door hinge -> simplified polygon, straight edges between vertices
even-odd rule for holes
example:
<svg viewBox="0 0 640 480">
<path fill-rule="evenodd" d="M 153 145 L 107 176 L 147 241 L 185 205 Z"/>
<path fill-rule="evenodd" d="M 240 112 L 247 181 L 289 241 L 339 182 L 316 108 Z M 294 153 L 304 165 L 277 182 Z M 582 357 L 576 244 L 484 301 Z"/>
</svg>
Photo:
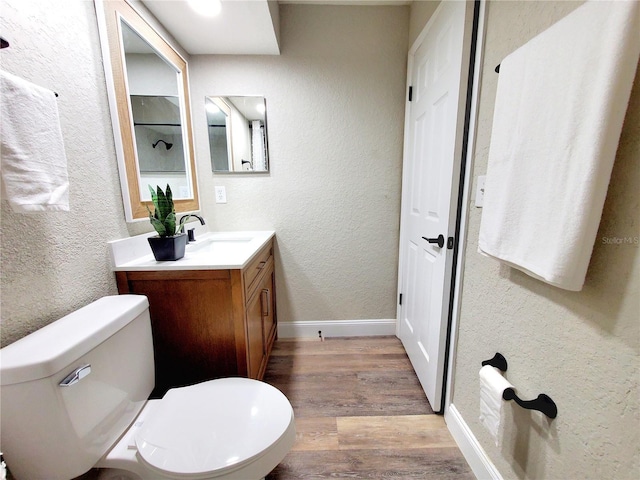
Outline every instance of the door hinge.
<svg viewBox="0 0 640 480">
<path fill-rule="evenodd" d="M 412 100 L 413 87 L 411 86 L 409 86 L 408 101 L 411 102 Z"/>
<path fill-rule="evenodd" d="M 453 249 L 454 247 L 454 237 L 448 237 L 447 242 L 447 249 Z"/>
<path fill-rule="evenodd" d="M 401 292 L 399 295 L 399 305 L 402 305 L 403 294 Z"/>
</svg>

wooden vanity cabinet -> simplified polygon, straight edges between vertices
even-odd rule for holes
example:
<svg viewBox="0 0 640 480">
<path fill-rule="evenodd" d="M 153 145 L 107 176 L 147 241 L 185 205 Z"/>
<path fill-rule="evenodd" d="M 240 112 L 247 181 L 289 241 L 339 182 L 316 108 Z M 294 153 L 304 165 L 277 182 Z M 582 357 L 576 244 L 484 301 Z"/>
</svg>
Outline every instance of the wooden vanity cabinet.
<svg viewBox="0 0 640 480">
<path fill-rule="evenodd" d="M 206 270 L 117 271 L 116 275 L 119 293 L 143 294 L 149 298 L 155 360 L 155 387 L 152 397 L 160 397 L 170 388 L 228 376 L 242 376 L 257 379 L 263 378 L 270 352 L 276 338 L 277 324 L 275 305 L 275 286 L 273 244 L 271 239 L 244 269 Z"/>
</svg>

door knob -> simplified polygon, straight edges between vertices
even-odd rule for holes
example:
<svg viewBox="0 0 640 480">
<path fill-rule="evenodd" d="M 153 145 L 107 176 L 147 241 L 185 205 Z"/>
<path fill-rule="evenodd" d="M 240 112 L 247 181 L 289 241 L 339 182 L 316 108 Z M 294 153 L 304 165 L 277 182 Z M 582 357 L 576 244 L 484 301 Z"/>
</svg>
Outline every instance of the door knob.
<svg viewBox="0 0 640 480">
<path fill-rule="evenodd" d="M 437 244 L 439 248 L 443 247 L 445 243 L 445 239 L 443 235 L 441 234 L 436 238 L 432 238 L 422 237 L 423 239 L 432 244 Z"/>
</svg>

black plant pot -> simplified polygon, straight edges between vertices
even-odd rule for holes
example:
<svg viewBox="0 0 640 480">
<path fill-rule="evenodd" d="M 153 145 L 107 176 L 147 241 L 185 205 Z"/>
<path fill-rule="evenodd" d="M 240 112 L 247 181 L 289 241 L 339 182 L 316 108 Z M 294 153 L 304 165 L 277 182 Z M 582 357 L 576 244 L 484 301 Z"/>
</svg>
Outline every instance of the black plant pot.
<svg viewBox="0 0 640 480">
<path fill-rule="evenodd" d="M 187 240 L 187 235 L 183 233 L 174 236 L 164 237 L 156 236 L 147 238 L 155 258 L 158 261 L 174 261 L 184 257 Z"/>
</svg>

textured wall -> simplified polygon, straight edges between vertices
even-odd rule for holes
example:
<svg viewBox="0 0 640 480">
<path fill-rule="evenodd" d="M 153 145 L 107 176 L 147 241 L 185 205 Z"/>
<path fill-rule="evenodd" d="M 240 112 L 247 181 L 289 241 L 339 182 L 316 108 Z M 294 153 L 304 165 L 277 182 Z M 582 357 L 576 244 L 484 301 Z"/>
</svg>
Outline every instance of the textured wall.
<svg viewBox="0 0 640 480">
<path fill-rule="evenodd" d="M 638 374 L 640 291 L 640 249 L 637 244 L 614 244 L 616 238 L 639 238 L 638 208 L 640 201 L 640 79 L 637 75 L 597 239 L 583 292 L 569 292 L 550 286 L 476 253 L 481 210 L 470 206 L 469 226 L 453 401 L 491 459 L 505 478 L 550 479 L 638 479 L 640 436 Z M 490 3 L 476 145 L 474 178 L 486 172 L 487 159 L 497 78 L 493 70 L 503 57 L 580 5 L 564 2 L 496 2 Z M 522 397 L 533 398 L 544 391 L 558 404 L 559 416 L 550 424 L 541 414 L 527 412 L 508 403 L 506 438 L 502 447 L 497 448 L 479 422 L 479 390 L 478 371 L 482 360 L 493 356 L 496 351 L 503 353 L 509 362 L 508 378 L 519 390 Z"/>
<path fill-rule="evenodd" d="M 54 0 L 3 0 L 0 30 L 12 46 L 0 52 L 3 69 L 57 92 L 70 181 L 70 213 L 62 212 L 15 215 L 4 200 L 1 207 L 1 268 L 2 346 L 18 338 L 103 295 L 116 293 L 114 275 L 110 272 L 106 241 L 128 236 L 122 205 L 96 20 L 93 2 Z"/>
<path fill-rule="evenodd" d="M 410 9 L 409 38 L 408 46 L 411 48 L 413 44 L 428 22 L 440 3 L 440 0 L 416 0 L 411 2 Z"/>
<path fill-rule="evenodd" d="M 284 5 L 280 7 L 281 56 L 192 56 L 190 68 L 199 181 L 204 216 L 213 228 L 221 230 L 274 229 L 277 233 L 277 302 L 279 321 L 395 318 L 399 212 L 408 19 L 408 7 L 367 7 Z M 249 175 L 211 174 L 204 106 L 205 95 L 265 95 L 267 104 L 268 135 L 271 170 L 269 174 Z M 228 204 L 214 204 L 214 185 L 226 185 Z"/>
<path fill-rule="evenodd" d="M 70 186 L 70 212 L 15 215 L 4 200 L 1 206 L 1 311 L 0 338 L 3 346 L 102 296 L 117 293 L 114 275 L 110 268 L 106 241 L 153 230 L 148 222 L 125 223 L 123 206 L 94 3 L 88 0 L 2 0 L 0 31 L 12 46 L 0 52 L 1 68 L 59 93 L 58 104 L 68 163 Z M 174 46 L 188 60 L 188 55 L 162 28 L 138 0 L 133 0 L 134 5 Z"/>
</svg>

